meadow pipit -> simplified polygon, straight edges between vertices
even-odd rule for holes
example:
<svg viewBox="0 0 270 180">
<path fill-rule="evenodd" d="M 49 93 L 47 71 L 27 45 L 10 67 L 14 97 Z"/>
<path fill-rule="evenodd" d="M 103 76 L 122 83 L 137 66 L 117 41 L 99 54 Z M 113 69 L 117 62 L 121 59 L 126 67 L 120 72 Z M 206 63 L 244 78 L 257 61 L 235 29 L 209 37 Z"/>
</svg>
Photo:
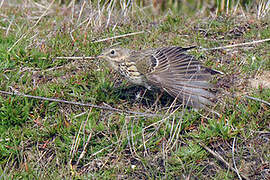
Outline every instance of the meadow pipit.
<svg viewBox="0 0 270 180">
<path fill-rule="evenodd" d="M 214 91 L 214 86 L 209 81 L 212 74 L 216 72 L 216 71 L 210 69 L 202 66 L 199 61 L 192 56 L 185 53 L 185 52 L 193 47 L 186 48 L 178 47 L 162 47 L 164 48 L 148 49 L 138 51 L 122 48 L 117 48 L 105 49 L 99 57 L 105 59 L 113 69 L 117 71 L 131 82 L 135 84 L 144 86 L 148 89 L 152 89 L 153 86 L 164 90 L 181 101 L 185 105 L 191 106 L 195 108 L 204 108 L 213 105 L 216 98 Z"/>
</svg>

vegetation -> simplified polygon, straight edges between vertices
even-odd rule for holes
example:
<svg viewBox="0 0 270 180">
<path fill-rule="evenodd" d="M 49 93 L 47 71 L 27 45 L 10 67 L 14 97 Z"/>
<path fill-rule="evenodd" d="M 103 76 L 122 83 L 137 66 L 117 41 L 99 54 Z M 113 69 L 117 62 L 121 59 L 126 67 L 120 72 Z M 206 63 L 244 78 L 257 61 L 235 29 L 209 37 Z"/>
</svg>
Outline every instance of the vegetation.
<svg viewBox="0 0 270 180">
<path fill-rule="evenodd" d="M 270 1 L 199 1 L 185 1 L 181 2 L 171 1 L 153 6 L 142 1 L 36 1 L 32 0 L 22 1 L 0 1 L 0 153 L 0 179 L 60 179 L 67 178 L 82 179 L 93 178 L 116 179 L 152 179 L 156 178 L 177 179 L 235 179 L 239 178 L 262 179 L 270 178 L 270 66 L 270 44 L 267 40 L 270 36 L 269 12 Z M 142 87 L 132 86 L 116 73 L 107 68 L 104 62 L 94 58 L 63 58 L 67 57 L 96 57 L 104 48 L 115 45 L 136 49 L 166 46 L 198 46 L 191 53 L 199 59 L 206 66 L 224 72 L 223 76 L 218 76 L 213 80 L 220 89 L 219 102 L 212 112 L 200 110 L 196 111 L 179 105 L 171 107 L 175 100 L 166 94 L 158 101 L 159 92 L 146 90 Z M 90 107 L 26 97 L 22 94 L 96 105 Z M 231 45 L 246 43 L 250 43 L 229 48 L 211 49 Z M 10 91 L 13 95 L 3 94 Z M 266 40 L 258 44 L 257 40 Z"/>
</svg>

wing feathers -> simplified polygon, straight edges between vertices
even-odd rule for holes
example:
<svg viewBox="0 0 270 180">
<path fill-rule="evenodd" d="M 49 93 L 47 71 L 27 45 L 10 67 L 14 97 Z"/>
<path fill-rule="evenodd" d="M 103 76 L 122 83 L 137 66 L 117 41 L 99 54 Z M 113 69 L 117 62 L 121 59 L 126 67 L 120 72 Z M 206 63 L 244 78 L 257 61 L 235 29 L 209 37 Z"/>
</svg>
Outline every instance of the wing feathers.
<svg viewBox="0 0 270 180">
<path fill-rule="evenodd" d="M 213 72 L 209 69 L 204 67 L 192 56 L 184 53 L 184 52 L 191 48 L 171 47 L 157 49 L 153 54 L 153 57 L 156 58 L 157 63 L 152 72 L 147 74 L 146 77 L 150 83 L 162 88 L 169 93 L 169 94 L 182 100 L 184 104 L 198 108 L 202 108 L 213 105 L 213 102 L 216 98 L 215 94 L 209 89 L 213 89 L 214 85 L 210 84 L 209 81 Z"/>
</svg>

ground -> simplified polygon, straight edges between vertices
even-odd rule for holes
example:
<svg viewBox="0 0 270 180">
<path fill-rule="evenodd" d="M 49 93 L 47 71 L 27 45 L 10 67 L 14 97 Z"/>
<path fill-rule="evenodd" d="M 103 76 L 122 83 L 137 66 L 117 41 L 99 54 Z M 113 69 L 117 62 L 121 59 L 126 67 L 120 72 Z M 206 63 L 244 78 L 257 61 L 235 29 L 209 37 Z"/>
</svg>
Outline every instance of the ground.
<svg viewBox="0 0 270 180">
<path fill-rule="evenodd" d="M 0 134 L 0 179 L 20 178 L 51 179 L 73 178 L 78 179 L 96 178 L 119 179 L 152 179 L 156 178 L 177 179 L 270 179 L 270 173 L 270 77 L 270 41 L 266 41 L 270 36 L 270 15 L 260 16 L 256 8 L 244 9 L 239 7 L 232 13 L 225 12 L 217 14 L 212 11 L 182 11 L 172 10 L 168 7 L 158 13 L 153 13 L 151 7 L 125 4 L 127 2 L 98 4 L 98 2 L 52 1 L 31 1 L 3 1 L 0 5 Z M 160 92 L 147 90 L 130 84 L 115 72 L 109 69 L 104 62 L 95 58 L 86 58 L 98 56 L 103 49 L 113 45 L 139 50 L 150 47 L 173 46 L 198 46 L 190 52 L 206 66 L 225 73 L 215 77 L 213 81 L 219 89 L 219 101 L 211 111 L 205 110 L 196 111 L 179 105 L 171 107 L 175 99 L 166 94 L 155 104 Z M 50 98 L 69 101 L 74 104 L 43 100 L 39 97 Z M 210 49 L 230 45 L 238 45 L 230 48 Z M 75 105 L 74 103 L 92 104 L 89 106 Z M 24 94 L 38 97 L 20 96 Z M 249 45 L 240 45 L 249 41 Z"/>
</svg>

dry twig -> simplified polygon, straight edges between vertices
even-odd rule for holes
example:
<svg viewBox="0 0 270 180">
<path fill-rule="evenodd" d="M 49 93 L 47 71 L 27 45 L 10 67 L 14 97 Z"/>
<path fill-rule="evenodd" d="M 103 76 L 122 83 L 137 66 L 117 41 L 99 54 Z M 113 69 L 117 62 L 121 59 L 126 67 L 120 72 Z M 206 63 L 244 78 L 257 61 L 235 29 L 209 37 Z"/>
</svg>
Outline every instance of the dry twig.
<svg viewBox="0 0 270 180">
<path fill-rule="evenodd" d="M 199 145 L 205 149 L 216 158 L 221 161 L 229 168 L 233 171 L 238 174 L 238 171 L 234 168 L 226 161 L 225 161 L 221 155 L 216 152 L 215 152 L 208 147 L 204 144 L 203 143 L 199 143 Z M 240 176 L 247 180 L 249 180 L 249 179 L 246 175 L 242 174 L 239 174 Z"/>
<path fill-rule="evenodd" d="M 58 102 L 61 103 L 69 104 L 81 106 L 90 107 L 106 110 L 111 111 L 122 113 L 132 114 L 140 116 L 152 117 L 155 116 L 161 116 L 163 115 L 147 113 L 131 111 L 122 110 L 110 107 L 100 106 L 92 104 L 88 104 L 77 102 L 69 101 L 58 99 L 44 97 L 38 96 L 29 95 L 18 92 L 9 92 L 0 90 L 0 93 L 3 94 L 8 95 L 12 95 L 24 97 L 29 98 L 36 99 L 44 101 Z"/>
<path fill-rule="evenodd" d="M 264 100 L 257 98 L 246 95 L 244 97 L 249 99 L 258 101 L 267 105 L 270 106 L 270 103 Z"/>
<path fill-rule="evenodd" d="M 235 136 L 233 140 L 232 151 L 232 156 L 234 167 L 238 176 L 239 179 L 242 180 L 241 176 L 240 176 L 238 168 L 237 168 L 234 156 L 235 148 L 236 137 Z"/>
<path fill-rule="evenodd" d="M 81 56 L 83 57 L 57 57 L 54 59 L 61 59 L 74 60 L 91 60 L 97 58 L 93 56 L 87 57 Z"/>
<path fill-rule="evenodd" d="M 89 143 L 92 136 L 92 130 L 88 136 L 87 140 L 83 147 L 83 150 L 78 159 L 75 165 L 78 166 L 80 161 L 81 161 L 81 160 L 85 155 L 87 151 L 87 149 L 85 148 L 87 148 Z M 91 110 L 90 110 L 88 114 L 88 116 L 84 124 L 85 127 L 86 123 L 88 120 L 89 119 Z M 78 133 L 79 135 L 79 132 Z"/>
<path fill-rule="evenodd" d="M 101 42 L 114 39 L 125 37 L 139 34 L 146 33 L 143 31 L 138 31 L 140 32 L 136 32 L 120 35 L 116 36 L 107 38 L 94 41 L 92 42 L 94 43 Z"/>
<path fill-rule="evenodd" d="M 212 48 L 201 48 L 203 47 L 199 48 L 203 51 L 216 50 L 221 49 L 225 49 L 230 48 L 243 46 L 255 44 L 265 42 L 270 41 L 270 38 L 266 39 L 264 39 L 250 42 L 242 43 L 231 45 L 224 46 Z"/>
</svg>

